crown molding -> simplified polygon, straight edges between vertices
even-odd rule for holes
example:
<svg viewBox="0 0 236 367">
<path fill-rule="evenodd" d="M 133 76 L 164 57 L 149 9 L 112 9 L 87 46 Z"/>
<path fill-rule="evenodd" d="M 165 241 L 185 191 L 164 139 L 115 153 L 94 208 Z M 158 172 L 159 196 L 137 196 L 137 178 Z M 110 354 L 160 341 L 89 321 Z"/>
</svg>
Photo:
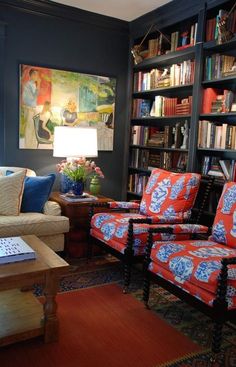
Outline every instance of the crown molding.
<svg viewBox="0 0 236 367">
<path fill-rule="evenodd" d="M 95 13 L 65 5 L 45 0 L 1 0 L 0 7 L 5 7 L 15 9 L 21 11 L 35 14 L 39 16 L 46 17 L 51 16 L 49 17 L 64 19 L 79 23 L 83 23 L 108 29 L 112 31 L 121 33 L 128 34 L 129 30 L 129 22 L 106 16 L 100 15 Z"/>
</svg>

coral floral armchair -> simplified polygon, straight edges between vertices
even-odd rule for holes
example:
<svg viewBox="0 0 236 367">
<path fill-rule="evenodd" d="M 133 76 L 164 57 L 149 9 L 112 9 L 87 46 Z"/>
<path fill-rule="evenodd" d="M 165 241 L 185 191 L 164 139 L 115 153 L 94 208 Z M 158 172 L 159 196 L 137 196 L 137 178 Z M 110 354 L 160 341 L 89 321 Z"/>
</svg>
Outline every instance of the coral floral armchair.
<svg viewBox="0 0 236 367">
<path fill-rule="evenodd" d="M 214 322 L 212 345 L 212 353 L 218 353 L 221 345 L 223 323 L 227 320 L 235 320 L 236 314 L 236 183 L 231 182 L 225 184 L 217 209 L 211 235 L 208 240 L 197 240 L 153 241 L 152 234 L 165 229 L 156 228 L 152 227 L 149 231 L 149 238 L 144 265 L 145 275 L 144 298 L 145 303 L 148 304 L 150 279 L 154 280 L 159 284 L 180 298 L 185 300 L 213 318 Z M 170 234 L 173 230 L 169 228 Z"/>
<path fill-rule="evenodd" d="M 174 173 L 159 169 L 153 170 L 146 187 L 140 205 L 136 202 L 112 202 L 108 203 L 108 207 L 112 209 L 126 209 L 126 211 L 132 209 L 133 213 L 110 212 L 104 213 L 98 213 L 92 216 L 90 233 L 92 237 L 98 240 L 98 244 L 117 257 L 124 261 L 124 292 L 127 288 L 130 281 L 131 264 L 136 261 L 140 261 L 144 254 L 144 249 L 146 245 L 149 225 L 158 223 L 162 225 L 173 223 L 173 232 L 171 235 L 165 234 L 157 234 L 155 240 L 176 239 L 185 239 L 190 237 L 180 232 L 207 231 L 206 227 L 193 225 L 184 226 L 178 225 L 185 222 L 190 218 L 191 212 L 198 190 L 200 179 L 200 175 L 192 173 Z M 90 240 L 90 244 L 94 241 Z"/>
</svg>

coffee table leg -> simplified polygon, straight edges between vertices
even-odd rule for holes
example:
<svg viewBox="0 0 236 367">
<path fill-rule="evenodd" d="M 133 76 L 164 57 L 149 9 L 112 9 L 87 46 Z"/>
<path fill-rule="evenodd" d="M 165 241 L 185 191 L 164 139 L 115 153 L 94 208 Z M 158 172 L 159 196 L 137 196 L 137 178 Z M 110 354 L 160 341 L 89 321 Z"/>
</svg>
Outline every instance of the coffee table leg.
<svg viewBox="0 0 236 367">
<path fill-rule="evenodd" d="M 44 310 L 44 327 L 45 331 L 44 338 L 45 343 L 57 341 L 58 340 L 59 322 L 57 316 L 57 304 L 55 298 L 57 293 L 58 285 L 58 279 L 53 275 L 49 273 L 46 276 L 46 280 L 44 292 L 45 297 Z"/>
</svg>

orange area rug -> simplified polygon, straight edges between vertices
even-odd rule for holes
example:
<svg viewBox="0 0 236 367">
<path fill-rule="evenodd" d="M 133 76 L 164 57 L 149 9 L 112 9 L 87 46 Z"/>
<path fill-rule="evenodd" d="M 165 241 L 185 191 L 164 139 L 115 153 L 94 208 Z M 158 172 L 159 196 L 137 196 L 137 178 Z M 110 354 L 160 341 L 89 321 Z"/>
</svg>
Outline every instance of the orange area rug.
<svg viewBox="0 0 236 367">
<path fill-rule="evenodd" d="M 58 343 L 44 344 L 42 339 L 38 338 L 1 348 L 0 355 L 1 367 L 15 366 L 20 367 L 121 367 L 156 367 L 193 353 L 202 351 L 200 347 L 161 319 L 151 311 L 145 309 L 143 304 L 130 295 L 123 295 L 120 286 L 112 284 L 59 294 L 57 298 L 58 306 L 58 314 L 60 322 L 60 337 Z"/>
</svg>

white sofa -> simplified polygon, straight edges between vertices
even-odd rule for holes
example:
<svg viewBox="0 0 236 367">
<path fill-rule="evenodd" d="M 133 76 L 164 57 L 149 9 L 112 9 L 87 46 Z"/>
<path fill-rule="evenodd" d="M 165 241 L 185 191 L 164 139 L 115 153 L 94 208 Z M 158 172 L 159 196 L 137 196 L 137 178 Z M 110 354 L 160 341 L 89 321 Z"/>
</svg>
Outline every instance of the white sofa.
<svg viewBox="0 0 236 367">
<path fill-rule="evenodd" d="M 55 251 L 63 251 L 64 247 L 64 234 L 69 231 L 69 220 L 67 217 L 61 216 L 61 210 L 59 205 L 55 202 L 51 201 L 47 201 L 44 207 L 43 213 L 22 213 L 18 216 L 6 216 L 0 215 L 0 237 L 22 236 L 23 235 L 33 234 L 40 238 L 42 241 Z M 14 172 L 24 169 L 19 167 L 0 167 L 0 175 L 5 175 L 7 170 Z M 35 172 L 27 168 L 26 176 L 36 176 Z"/>
</svg>

